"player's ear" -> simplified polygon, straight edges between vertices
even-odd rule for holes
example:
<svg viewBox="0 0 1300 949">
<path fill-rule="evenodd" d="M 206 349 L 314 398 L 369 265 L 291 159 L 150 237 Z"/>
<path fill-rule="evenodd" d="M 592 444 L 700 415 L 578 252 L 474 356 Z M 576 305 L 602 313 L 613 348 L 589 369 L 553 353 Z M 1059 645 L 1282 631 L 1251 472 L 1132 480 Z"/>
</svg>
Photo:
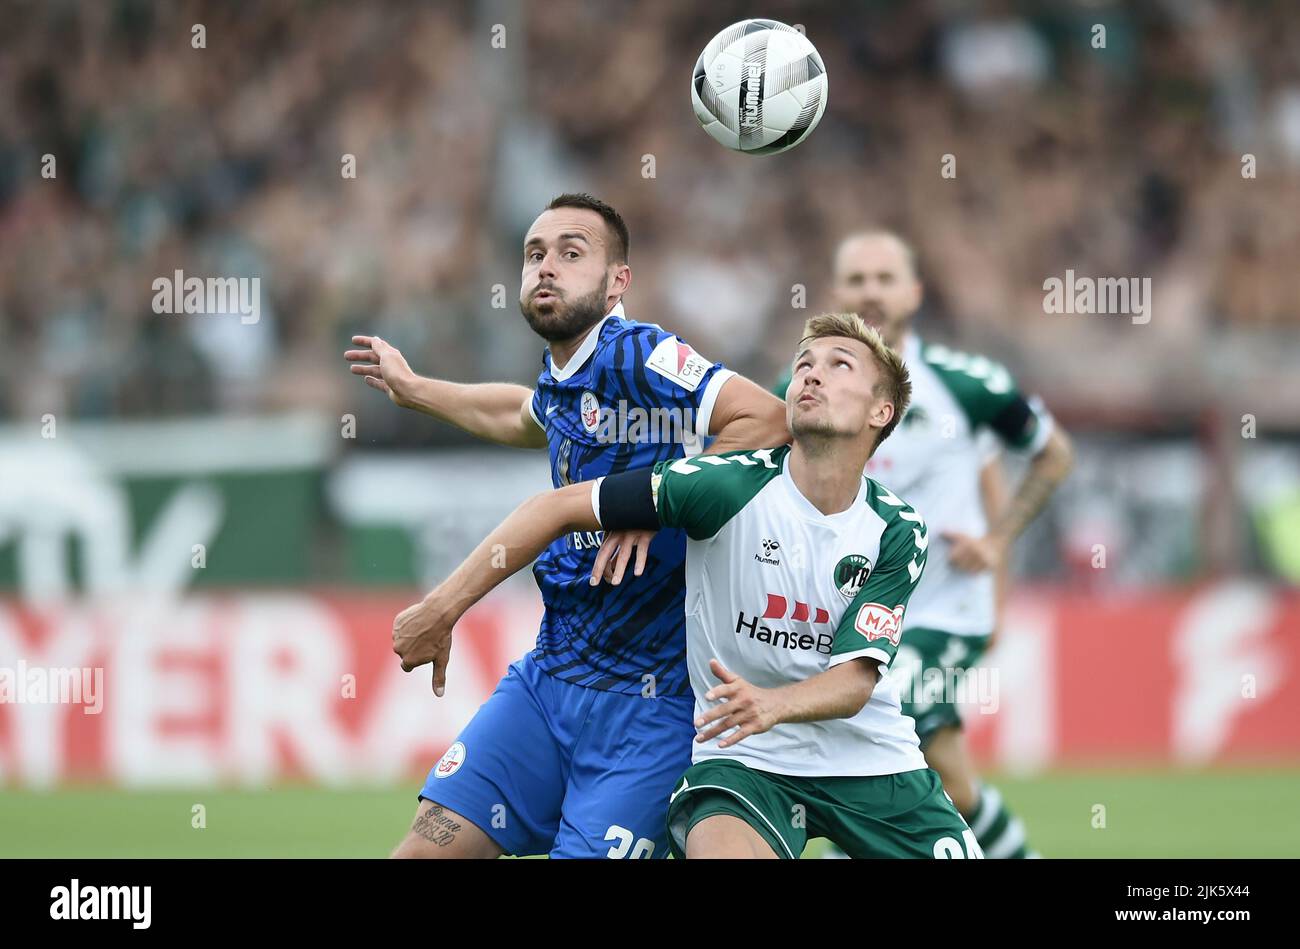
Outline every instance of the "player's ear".
<svg viewBox="0 0 1300 949">
<path fill-rule="evenodd" d="M 631 274 L 630 267 L 625 263 L 611 264 L 609 268 L 609 276 L 607 282 L 607 295 L 617 295 L 621 297 L 629 289 L 631 281 Z"/>
<path fill-rule="evenodd" d="M 882 429 L 887 425 L 894 416 L 895 412 L 895 407 L 893 403 L 886 399 L 882 399 L 875 402 L 870 420 L 871 427 Z"/>
</svg>

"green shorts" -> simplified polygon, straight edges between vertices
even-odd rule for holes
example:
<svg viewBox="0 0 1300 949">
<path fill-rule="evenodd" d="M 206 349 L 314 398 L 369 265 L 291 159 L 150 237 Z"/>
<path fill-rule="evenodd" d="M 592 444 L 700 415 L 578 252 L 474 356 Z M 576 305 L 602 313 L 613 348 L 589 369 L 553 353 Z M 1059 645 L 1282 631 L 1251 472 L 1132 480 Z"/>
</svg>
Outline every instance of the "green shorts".
<svg viewBox="0 0 1300 949">
<path fill-rule="evenodd" d="M 695 763 L 686 773 L 671 797 L 668 818 L 669 842 L 675 858 L 684 857 L 687 834 L 699 822 L 711 816 L 728 815 L 741 819 L 761 835 L 779 858 L 798 858 L 811 837 L 827 837 L 853 858 L 983 857 L 972 832 L 943 790 L 937 773 L 928 768 L 888 775 L 809 778 L 783 775 L 754 769 L 732 759 L 711 759 Z"/>
<path fill-rule="evenodd" d="M 899 682 L 902 713 L 915 721 L 915 729 L 923 747 L 939 728 L 951 725 L 961 727 L 961 719 L 953 694 L 944 686 L 954 674 L 963 672 L 975 664 L 987 649 L 992 635 L 957 635 L 930 628 L 905 628 L 900 646 L 890 668 L 892 672 L 903 674 L 909 670 L 920 677 Z"/>
</svg>

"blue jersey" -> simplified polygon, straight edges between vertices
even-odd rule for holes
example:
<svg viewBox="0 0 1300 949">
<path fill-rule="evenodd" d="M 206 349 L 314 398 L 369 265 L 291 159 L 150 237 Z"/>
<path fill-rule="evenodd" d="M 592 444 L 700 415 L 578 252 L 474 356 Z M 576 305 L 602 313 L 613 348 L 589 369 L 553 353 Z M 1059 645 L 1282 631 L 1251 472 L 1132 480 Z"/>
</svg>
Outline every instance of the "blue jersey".
<svg viewBox="0 0 1300 949">
<path fill-rule="evenodd" d="M 672 334 L 656 326 L 623 319 L 618 307 L 589 333 L 566 367 L 555 369 L 547 350 L 530 410 L 536 423 L 546 431 L 554 486 L 558 487 L 693 454 L 704 447 L 714 400 L 731 371 L 705 359 Z M 621 586 L 590 586 L 589 577 L 604 532 L 573 533 L 557 540 L 538 558 L 533 571 L 546 605 L 533 658 L 541 669 L 566 682 L 611 692 L 641 693 L 653 682 L 654 695 L 691 695 L 685 664 L 684 598 L 685 535 L 680 529 L 665 529 L 654 537 L 643 576 L 626 578 Z"/>
</svg>

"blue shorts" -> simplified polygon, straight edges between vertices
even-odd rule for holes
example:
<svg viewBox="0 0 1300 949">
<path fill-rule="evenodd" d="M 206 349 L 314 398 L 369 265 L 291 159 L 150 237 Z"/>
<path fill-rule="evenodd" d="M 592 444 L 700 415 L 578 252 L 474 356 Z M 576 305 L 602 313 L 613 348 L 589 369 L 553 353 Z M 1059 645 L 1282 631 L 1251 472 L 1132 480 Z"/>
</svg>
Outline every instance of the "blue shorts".
<svg viewBox="0 0 1300 949">
<path fill-rule="evenodd" d="M 419 796 L 451 809 L 483 830 L 509 855 L 549 854 L 554 858 L 660 858 L 669 856 L 666 820 L 670 794 L 691 763 L 694 703 L 690 696 L 652 698 L 602 691 L 563 682 L 540 670 L 528 655 L 511 665 L 507 675 L 431 771 Z"/>
</svg>

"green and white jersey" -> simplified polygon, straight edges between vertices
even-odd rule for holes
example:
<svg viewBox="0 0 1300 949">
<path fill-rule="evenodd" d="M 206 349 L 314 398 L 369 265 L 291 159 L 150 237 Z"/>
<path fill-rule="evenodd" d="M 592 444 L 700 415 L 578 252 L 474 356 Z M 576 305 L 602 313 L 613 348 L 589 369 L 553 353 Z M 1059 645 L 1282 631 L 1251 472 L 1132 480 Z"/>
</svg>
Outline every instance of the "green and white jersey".
<svg viewBox="0 0 1300 949">
<path fill-rule="evenodd" d="M 1036 454 L 1051 433 L 1052 419 L 1038 402 L 1024 399 L 1006 369 L 986 358 L 923 342 L 910 333 L 901 350 L 912 380 L 912 397 L 908 410 L 893 433 L 879 447 L 868 464 L 867 472 L 910 500 L 923 515 L 936 538 L 936 551 L 910 605 L 908 623 L 916 628 L 932 628 L 959 635 L 988 635 L 995 625 L 995 578 L 992 572 L 973 574 L 951 567 L 941 535 L 948 530 L 979 537 L 988 530 L 979 488 L 979 472 L 990 457 L 989 434 L 1009 449 Z"/>
<path fill-rule="evenodd" d="M 912 380 L 912 397 L 908 410 L 892 434 L 879 446 L 867 466 L 866 473 L 906 498 L 923 515 L 935 539 L 935 552 L 908 608 L 908 625 L 915 628 L 931 628 L 958 635 L 986 635 L 992 632 L 996 618 L 995 579 L 992 573 L 971 574 L 951 567 L 941 535 L 948 530 L 981 537 L 987 529 L 979 487 L 979 474 L 996 444 L 1031 455 L 1038 452 L 1052 432 L 1053 420 L 1038 401 L 1025 399 L 1005 368 L 989 359 L 922 342 L 914 333 L 908 335 L 901 350 Z M 788 373 L 774 389 L 783 398 L 790 379 Z"/>
<path fill-rule="evenodd" d="M 703 696 L 718 683 L 708 667 L 712 657 L 756 686 L 772 688 L 804 680 L 838 664 L 864 656 L 877 662 L 882 675 L 865 707 L 852 718 L 780 725 L 725 749 L 716 740 L 694 744 L 694 761 L 728 757 L 765 771 L 798 776 L 852 776 L 892 774 L 926 767 L 911 719 L 901 714 L 898 685 L 887 670 L 899 645 L 905 607 L 924 570 L 929 539 L 921 517 L 899 497 L 864 475 L 857 500 L 843 512 L 826 516 L 801 494 L 786 469 L 789 447 L 665 461 L 655 467 L 651 481 L 656 511 L 663 526 L 681 527 L 687 532 L 686 581 L 687 663 L 698 715 L 715 704 Z"/>
</svg>

